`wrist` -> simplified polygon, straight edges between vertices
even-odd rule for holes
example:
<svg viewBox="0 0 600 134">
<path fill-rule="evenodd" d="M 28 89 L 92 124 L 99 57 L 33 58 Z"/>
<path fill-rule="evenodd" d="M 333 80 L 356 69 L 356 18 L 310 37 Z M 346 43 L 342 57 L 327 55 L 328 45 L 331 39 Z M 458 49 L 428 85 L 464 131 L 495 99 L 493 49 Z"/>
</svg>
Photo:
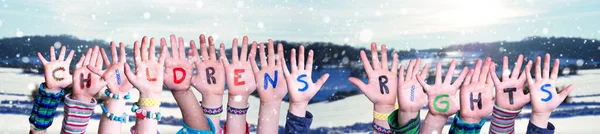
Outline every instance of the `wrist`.
<svg viewBox="0 0 600 134">
<path fill-rule="evenodd" d="M 291 104 L 290 102 L 289 108 L 289 112 L 299 117 L 305 117 L 307 109 L 307 106 L 308 104 L 304 102 L 297 102 L 299 103 L 292 102 Z"/>
<path fill-rule="evenodd" d="M 480 122 L 482 118 L 478 117 L 466 117 L 461 114 L 461 115 L 458 116 L 465 122 L 471 124 L 478 123 Z"/>
<path fill-rule="evenodd" d="M 222 106 L 222 102 L 223 96 L 221 95 L 204 95 L 203 93 L 202 98 L 202 104 L 200 104 L 204 107 L 211 108 L 216 108 Z"/>
<path fill-rule="evenodd" d="M 70 96 L 71 99 L 76 100 L 83 102 L 92 102 L 92 98 L 94 97 L 90 96 L 84 95 L 79 95 L 73 94 L 75 95 Z"/>
<path fill-rule="evenodd" d="M 374 110 L 375 112 L 388 114 L 393 112 L 395 109 L 394 105 L 392 104 L 393 105 L 381 104 L 375 104 L 374 106 Z"/>
<path fill-rule="evenodd" d="M 155 93 L 151 92 L 145 92 L 147 93 L 143 92 L 140 92 L 140 98 L 160 98 L 160 94 L 161 96 L 160 92 Z"/>
<path fill-rule="evenodd" d="M 548 121 L 550 117 L 550 114 L 552 113 L 539 113 L 533 112 L 531 115 L 531 117 L 530 122 L 537 126 L 541 128 L 547 128 Z"/>
<path fill-rule="evenodd" d="M 41 84 L 45 90 L 51 93 L 57 93 L 61 91 L 63 89 L 57 86 L 54 86 L 50 85 L 50 87 L 47 83 L 43 82 L 45 83 Z"/>
<path fill-rule="evenodd" d="M 244 95 L 229 95 L 228 97 L 228 101 L 227 105 L 236 108 L 244 108 L 248 107 L 248 97 L 250 96 Z"/>
</svg>

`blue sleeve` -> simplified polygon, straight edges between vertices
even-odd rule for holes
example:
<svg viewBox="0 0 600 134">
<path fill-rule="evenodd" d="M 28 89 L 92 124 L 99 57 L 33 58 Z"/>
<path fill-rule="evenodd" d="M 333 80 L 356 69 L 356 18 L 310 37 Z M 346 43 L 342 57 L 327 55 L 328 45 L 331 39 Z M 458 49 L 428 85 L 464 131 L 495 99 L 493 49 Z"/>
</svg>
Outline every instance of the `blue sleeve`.
<svg viewBox="0 0 600 134">
<path fill-rule="evenodd" d="M 483 118 L 479 123 L 470 123 L 466 122 L 461 119 L 459 114 L 454 115 L 454 119 L 449 131 L 449 134 L 479 134 L 481 129 L 485 123 L 487 119 Z M 460 114 L 460 110 L 456 112 Z"/>
<path fill-rule="evenodd" d="M 527 129 L 527 134 L 554 134 L 555 126 L 551 123 L 549 121 L 546 129 L 542 128 L 539 127 L 535 125 L 530 122 L 529 123 Z"/>
<path fill-rule="evenodd" d="M 298 133 L 303 134 L 308 134 L 310 129 L 310 126 L 312 123 L 313 116 L 310 112 L 306 111 L 306 113 L 305 117 L 299 117 L 293 114 L 288 111 L 287 116 L 287 118 L 285 126 L 285 133 L 288 134 L 292 133 L 294 134 Z"/>
<path fill-rule="evenodd" d="M 210 118 L 206 117 L 207 122 L 209 126 L 210 130 L 197 130 L 190 127 L 185 124 L 185 122 L 183 122 L 183 128 L 179 130 L 176 134 L 214 134 L 216 131 L 216 129 Z"/>
</svg>

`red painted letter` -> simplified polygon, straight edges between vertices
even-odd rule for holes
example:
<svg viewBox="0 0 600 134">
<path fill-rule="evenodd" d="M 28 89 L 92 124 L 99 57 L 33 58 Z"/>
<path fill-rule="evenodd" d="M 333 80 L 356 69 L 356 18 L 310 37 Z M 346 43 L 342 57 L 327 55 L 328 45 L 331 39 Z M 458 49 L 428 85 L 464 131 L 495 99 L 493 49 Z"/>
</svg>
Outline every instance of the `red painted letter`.
<svg viewBox="0 0 600 134">
<path fill-rule="evenodd" d="M 146 68 L 146 72 L 147 80 L 150 81 L 155 81 L 158 79 L 155 78 L 151 78 L 149 74 L 150 72 L 148 68 Z"/>
<path fill-rule="evenodd" d="M 246 72 L 245 71 L 244 69 L 235 69 L 234 72 L 234 85 L 244 85 L 245 83 L 246 82 L 242 80 L 242 81 L 239 80 L 243 77 L 239 74 L 242 73 Z"/>
<path fill-rule="evenodd" d="M 178 68 L 174 68 L 173 71 L 173 78 L 175 83 L 178 84 L 182 82 L 183 82 L 184 78 L 185 80 L 186 74 L 186 73 L 184 69 L 180 67 L 176 67 Z M 180 79 L 177 79 L 177 75 L 176 75 L 177 73 L 175 72 L 179 71 L 182 72 L 182 75 Z"/>
</svg>

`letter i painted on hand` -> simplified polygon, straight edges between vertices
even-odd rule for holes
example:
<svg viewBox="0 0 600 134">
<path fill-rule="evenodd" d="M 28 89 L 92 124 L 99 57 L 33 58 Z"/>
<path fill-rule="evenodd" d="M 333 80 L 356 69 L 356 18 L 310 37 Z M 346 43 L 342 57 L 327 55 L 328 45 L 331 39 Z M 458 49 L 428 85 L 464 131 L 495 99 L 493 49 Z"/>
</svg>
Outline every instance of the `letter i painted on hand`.
<svg viewBox="0 0 600 134">
<path fill-rule="evenodd" d="M 275 70 L 274 73 L 274 79 L 270 77 L 271 76 L 267 73 L 264 74 L 264 89 L 266 90 L 268 86 L 268 83 L 272 83 L 270 84 L 274 87 L 272 88 L 276 88 L 278 79 L 278 70 Z"/>
<path fill-rule="evenodd" d="M 415 85 L 411 85 L 410 92 L 410 100 L 413 101 L 414 101 L 414 97 L 416 96 L 414 96 L 415 90 Z"/>
<path fill-rule="evenodd" d="M 551 86 L 551 84 L 544 84 L 540 89 L 544 92 L 548 94 L 548 97 L 540 99 L 543 100 L 541 101 L 547 102 L 551 100 L 552 98 L 553 97 L 551 92 L 547 89 L 545 88 L 550 88 Z"/>
<path fill-rule="evenodd" d="M 509 102 L 511 106 L 512 104 L 513 106 L 514 102 L 513 92 L 516 92 L 516 88 L 505 88 L 507 89 L 503 89 L 504 94 L 505 93 L 508 93 L 509 95 Z"/>
<path fill-rule="evenodd" d="M 92 83 L 91 74 L 89 73 L 88 72 L 87 79 L 84 79 L 84 76 L 82 72 L 80 75 L 80 87 L 83 91 L 84 88 L 90 88 L 90 87 Z"/>
<path fill-rule="evenodd" d="M 119 71 L 119 69 L 117 69 L 115 70 L 117 83 L 119 86 L 121 83 L 121 75 Z"/>
<path fill-rule="evenodd" d="M 381 95 L 382 93 L 383 95 L 385 91 L 385 94 L 389 94 L 389 90 L 386 84 L 388 83 L 388 79 L 387 76 L 383 75 L 379 77 L 379 82 Z"/>
<path fill-rule="evenodd" d="M 146 72 L 147 80 L 150 81 L 155 81 L 158 79 L 154 78 L 151 78 L 150 76 L 150 72 L 148 68 L 146 68 Z"/>
<path fill-rule="evenodd" d="M 306 78 L 307 76 L 306 74 L 302 74 L 297 77 L 297 81 L 301 83 L 304 83 L 305 86 L 302 88 L 298 88 L 298 91 L 303 92 L 307 90 L 309 86 L 307 82 L 304 80 L 302 80 L 302 78 Z"/>
<path fill-rule="evenodd" d="M 186 76 L 186 72 L 183 68 L 179 67 L 175 68 L 173 68 L 173 75 L 174 83 L 178 84 L 182 82 L 184 81 L 182 80 L 184 80 Z M 178 71 L 182 73 L 182 75 L 178 80 L 177 77 L 177 73 Z"/>
<path fill-rule="evenodd" d="M 58 77 L 54 74 L 57 74 L 55 73 L 59 71 L 63 71 L 67 70 L 63 67 L 59 67 L 57 68 L 52 71 L 52 75 L 53 79 L 57 80 L 55 81 L 61 81 L 65 79 L 62 77 Z"/>
<path fill-rule="evenodd" d="M 244 85 L 245 83 L 246 82 L 242 79 L 242 75 L 239 73 L 244 73 L 245 71 L 245 69 L 235 69 L 234 72 L 234 85 L 238 86 L 240 85 Z M 241 78 L 241 82 L 240 80 Z"/>
<path fill-rule="evenodd" d="M 208 84 L 217 84 L 216 79 L 214 76 L 215 72 L 215 69 L 212 67 L 208 67 L 204 70 L 206 70 L 206 76 Z"/>
</svg>

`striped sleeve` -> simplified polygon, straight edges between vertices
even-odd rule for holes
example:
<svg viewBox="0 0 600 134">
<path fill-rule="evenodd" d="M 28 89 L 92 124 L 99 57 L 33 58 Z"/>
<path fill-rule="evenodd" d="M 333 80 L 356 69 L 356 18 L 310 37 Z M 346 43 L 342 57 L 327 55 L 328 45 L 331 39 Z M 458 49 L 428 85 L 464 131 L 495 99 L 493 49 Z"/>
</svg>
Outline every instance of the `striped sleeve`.
<svg viewBox="0 0 600 134">
<path fill-rule="evenodd" d="M 65 116 L 63 120 L 63 126 L 61 131 L 66 134 L 81 133 L 85 133 L 88 123 L 94 111 L 93 111 L 96 104 L 96 100 L 92 97 L 92 102 L 84 102 L 76 100 L 70 98 L 71 94 L 67 94 L 68 95 L 65 95 L 64 103 L 65 101 L 64 110 L 64 114 Z"/>
<path fill-rule="evenodd" d="M 409 120 L 409 122 L 403 126 L 400 126 L 400 124 L 397 118 L 399 117 L 398 113 L 399 115 L 398 109 L 397 109 L 391 113 L 388 117 L 388 123 L 390 126 L 390 128 L 394 134 L 417 134 L 419 133 L 420 125 L 420 110 L 416 117 L 413 118 Z"/>
<path fill-rule="evenodd" d="M 521 110 L 522 109 L 516 110 L 512 110 L 504 109 L 496 105 L 494 105 L 494 109 L 492 115 L 491 123 L 490 128 L 490 134 L 502 134 L 507 133 L 511 134 L 514 133 L 514 126 L 516 117 L 518 116 Z"/>
</svg>

